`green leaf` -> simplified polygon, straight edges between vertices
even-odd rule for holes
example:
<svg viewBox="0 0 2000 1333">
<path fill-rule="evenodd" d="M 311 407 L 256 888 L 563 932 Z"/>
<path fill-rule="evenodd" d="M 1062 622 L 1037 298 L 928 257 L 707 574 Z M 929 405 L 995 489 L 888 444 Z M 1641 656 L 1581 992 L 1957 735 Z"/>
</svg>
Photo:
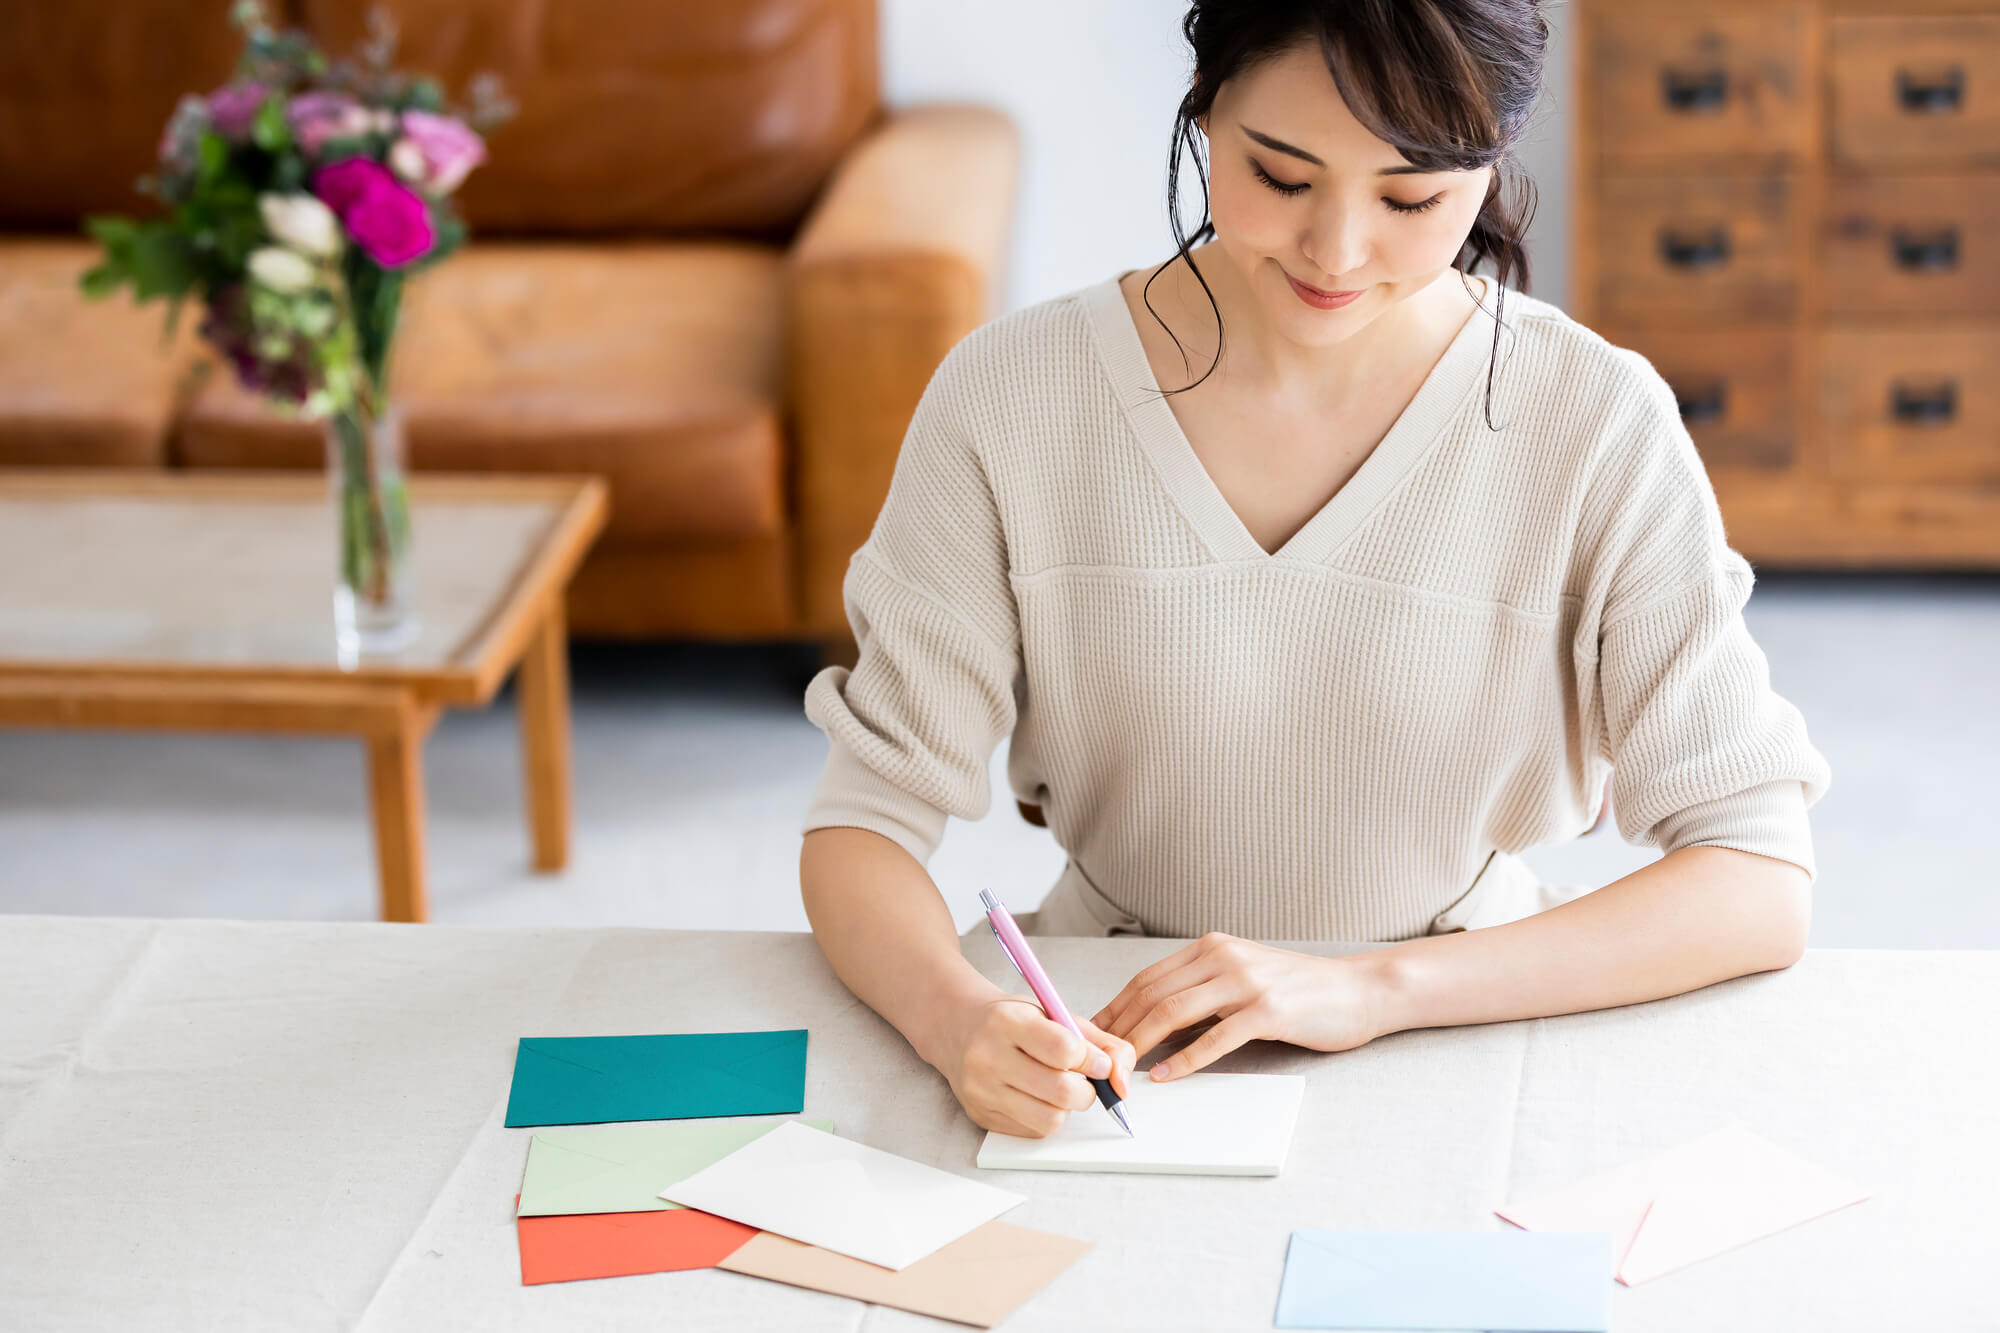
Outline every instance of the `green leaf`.
<svg viewBox="0 0 2000 1333">
<path fill-rule="evenodd" d="M 190 243 L 168 223 L 154 223 L 142 228 L 131 246 L 131 264 L 135 298 L 142 301 L 158 296 L 177 296 L 185 292 L 197 276 Z"/>
<path fill-rule="evenodd" d="M 306 185 L 307 167 L 303 157 L 293 152 L 283 152 L 273 163 L 269 187 L 277 193 L 291 193 L 303 191 Z"/>
<path fill-rule="evenodd" d="M 205 186 L 220 178 L 226 167 L 229 154 L 228 144 L 220 135 L 211 130 L 203 133 L 198 141 L 196 182 L 198 186 Z"/>
<path fill-rule="evenodd" d="M 115 251 L 129 246 L 140 225 L 136 220 L 125 217 L 110 215 L 95 215 L 85 218 L 85 228 L 89 235 L 109 249 Z"/>
<path fill-rule="evenodd" d="M 100 299 L 113 293 L 123 282 L 125 276 L 108 261 L 85 272 L 80 279 L 80 287 L 83 295 L 88 299 Z"/>
<path fill-rule="evenodd" d="M 270 97 L 263 102 L 254 118 L 251 133 L 253 143 L 266 151 L 275 154 L 291 143 L 291 134 L 285 113 L 284 100 L 280 97 Z"/>
<path fill-rule="evenodd" d="M 410 83 L 401 101 L 403 109 L 416 109 L 433 113 L 443 113 L 445 106 L 444 91 L 436 80 L 426 77 L 418 77 Z"/>
</svg>

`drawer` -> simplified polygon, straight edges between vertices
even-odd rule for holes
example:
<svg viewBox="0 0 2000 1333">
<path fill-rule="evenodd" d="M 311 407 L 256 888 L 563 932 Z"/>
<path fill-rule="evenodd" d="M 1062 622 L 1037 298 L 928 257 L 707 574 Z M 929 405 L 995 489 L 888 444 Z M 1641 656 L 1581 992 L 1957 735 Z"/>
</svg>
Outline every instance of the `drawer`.
<svg viewBox="0 0 2000 1333">
<path fill-rule="evenodd" d="M 1673 176 L 1651 173 L 1630 176 L 1607 174 L 1601 177 L 1596 225 L 1599 262 L 1598 319 L 1639 324 L 1664 317 L 1709 316 L 1774 320 L 1790 317 L 1796 309 L 1800 266 L 1797 255 L 1797 185 L 1787 176 Z"/>
<path fill-rule="evenodd" d="M 1835 472 L 1877 479 L 2000 481 L 2000 322 L 1963 329 L 1929 330 L 1838 328 L 1818 332 L 1817 406 Z"/>
<path fill-rule="evenodd" d="M 1829 178 L 1817 249 L 1824 310 L 1841 314 L 2000 315 L 2000 177 L 1956 176 L 1916 177 Z"/>
<path fill-rule="evenodd" d="M 1916 164 L 1943 166 L 2000 166 L 2000 14 L 1832 18 L 1828 26 L 1832 153 L 1838 162 L 1877 167 Z"/>
<path fill-rule="evenodd" d="M 1812 108 L 1807 16 L 1803 4 L 1662 9 L 1621 3 L 1595 6 L 1591 15 L 1590 112 L 1602 159 L 1608 162 L 1656 162 L 1693 157 L 1803 158 L 1809 148 Z"/>
<path fill-rule="evenodd" d="M 1789 327 L 1720 329 L 1607 326 L 1599 330 L 1610 342 L 1642 353 L 1674 389 L 1683 421 L 1709 468 L 1781 469 L 1792 465 L 1797 451 L 1796 335 Z"/>
</svg>

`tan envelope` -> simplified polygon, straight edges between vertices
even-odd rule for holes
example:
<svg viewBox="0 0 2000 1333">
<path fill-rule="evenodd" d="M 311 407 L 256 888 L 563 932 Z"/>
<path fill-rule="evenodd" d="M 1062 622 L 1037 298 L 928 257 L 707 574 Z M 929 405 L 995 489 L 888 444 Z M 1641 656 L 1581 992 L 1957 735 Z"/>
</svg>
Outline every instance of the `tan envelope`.
<svg viewBox="0 0 2000 1333">
<path fill-rule="evenodd" d="M 1091 1248 L 1093 1243 L 992 1220 L 901 1270 L 892 1270 L 762 1231 L 718 1264 L 727 1270 L 981 1327 L 995 1326 Z"/>
</svg>

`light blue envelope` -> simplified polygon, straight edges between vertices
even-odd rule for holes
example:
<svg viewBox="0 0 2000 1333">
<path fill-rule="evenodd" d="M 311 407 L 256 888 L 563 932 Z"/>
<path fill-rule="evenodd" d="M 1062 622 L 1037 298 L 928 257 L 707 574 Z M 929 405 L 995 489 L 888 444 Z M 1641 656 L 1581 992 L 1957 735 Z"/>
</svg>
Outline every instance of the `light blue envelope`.
<svg viewBox="0 0 2000 1333">
<path fill-rule="evenodd" d="M 1491 1333 L 1608 1333 L 1613 1276 L 1612 1238 L 1608 1234 L 1517 1231 L 1410 1233 L 1302 1229 L 1292 1232 L 1274 1326 L 1293 1329 L 1476 1330 Z"/>
</svg>

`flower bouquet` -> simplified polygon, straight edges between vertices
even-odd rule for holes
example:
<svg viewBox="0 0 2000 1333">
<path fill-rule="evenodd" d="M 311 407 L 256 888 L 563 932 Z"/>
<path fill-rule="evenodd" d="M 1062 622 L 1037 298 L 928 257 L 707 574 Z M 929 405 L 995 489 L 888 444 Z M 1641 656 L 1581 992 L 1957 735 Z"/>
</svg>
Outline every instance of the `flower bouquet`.
<svg viewBox="0 0 2000 1333">
<path fill-rule="evenodd" d="M 353 58 L 330 63 L 303 32 L 273 30 L 259 0 L 238 0 L 231 17 L 246 39 L 231 80 L 207 95 L 182 97 L 160 140 L 157 168 L 138 188 L 166 204 L 164 216 L 144 220 L 98 215 L 85 223 L 105 257 L 80 280 L 85 296 L 101 297 L 129 284 L 135 300 L 167 299 L 170 332 L 190 294 L 204 311 L 199 333 L 227 360 L 242 384 L 284 414 L 324 422 L 340 538 L 335 600 L 337 641 L 345 661 L 357 651 L 393 651 L 415 636 L 408 589 L 410 535 L 399 420 L 387 397 L 390 350 L 405 280 L 451 253 L 466 237 L 449 197 L 485 155 L 483 134 L 512 112 L 489 74 L 470 81 L 468 109 L 453 108 L 436 81 L 392 69 L 396 32 L 381 10 L 370 15 L 368 38 Z"/>
</svg>

